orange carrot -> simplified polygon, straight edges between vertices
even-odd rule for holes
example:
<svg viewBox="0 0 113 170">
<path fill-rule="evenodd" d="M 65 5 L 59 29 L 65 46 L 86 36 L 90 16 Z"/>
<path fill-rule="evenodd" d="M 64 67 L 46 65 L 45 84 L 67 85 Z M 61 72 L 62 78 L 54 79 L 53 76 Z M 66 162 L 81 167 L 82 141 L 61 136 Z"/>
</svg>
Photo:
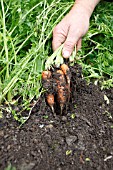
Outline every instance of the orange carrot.
<svg viewBox="0 0 113 170">
<path fill-rule="evenodd" d="M 45 80 L 49 79 L 51 76 L 51 72 L 49 71 L 43 71 L 42 74 L 42 79 Z"/>
<path fill-rule="evenodd" d="M 51 72 L 49 71 L 43 71 L 42 74 L 42 80 L 43 88 L 46 90 L 48 90 L 49 86 L 50 88 L 50 84 Z"/>
<path fill-rule="evenodd" d="M 66 78 L 67 85 L 68 91 L 68 101 L 69 103 L 70 95 L 70 81 L 69 72 L 69 68 L 66 64 L 62 64 L 61 66 L 61 70 L 62 70 Z"/>
<path fill-rule="evenodd" d="M 43 86 L 43 87 L 47 88 L 50 83 L 51 73 L 50 71 L 43 71 L 42 74 L 42 80 L 44 81 Z M 51 108 L 53 113 L 54 113 L 54 95 L 50 93 L 51 94 L 47 94 L 46 97 L 46 99 L 48 104 Z M 49 83 L 49 84 L 48 85 L 48 83 Z"/>
<path fill-rule="evenodd" d="M 69 72 L 69 68 L 66 64 L 62 64 L 61 67 L 61 69 L 66 77 L 67 84 L 69 85 L 69 89 L 70 87 L 70 83 Z"/>
<path fill-rule="evenodd" d="M 61 69 L 65 75 L 69 74 L 66 72 L 69 72 L 69 68 L 66 64 L 62 64 L 61 67 Z"/>
<path fill-rule="evenodd" d="M 67 100 L 66 85 L 66 83 L 63 71 L 61 70 L 57 70 L 58 77 L 57 80 L 57 100 L 60 105 L 61 111 L 61 115 L 62 113 L 62 111 Z"/>
<path fill-rule="evenodd" d="M 61 70 L 57 70 L 57 76 L 58 74 L 57 82 L 59 85 L 59 82 L 61 86 L 62 85 L 66 83 L 63 71 Z"/>
<path fill-rule="evenodd" d="M 60 105 L 61 111 L 61 115 L 62 113 L 62 111 L 67 100 L 67 95 L 66 91 L 65 86 L 62 86 L 58 85 L 58 91 L 57 96 L 57 100 Z"/>
<path fill-rule="evenodd" d="M 47 102 L 48 104 L 51 108 L 54 114 L 54 95 L 52 94 L 48 94 L 47 97 Z"/>
</svg>

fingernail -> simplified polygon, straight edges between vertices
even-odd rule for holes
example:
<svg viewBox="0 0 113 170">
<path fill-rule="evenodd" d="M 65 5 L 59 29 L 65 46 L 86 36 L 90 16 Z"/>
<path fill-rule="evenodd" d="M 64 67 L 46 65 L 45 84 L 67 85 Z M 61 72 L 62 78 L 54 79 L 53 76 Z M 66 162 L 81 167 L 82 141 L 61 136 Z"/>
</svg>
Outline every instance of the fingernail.
<svg viewBox="0 0 113 170">
<path fill-rule="evenodd" d="M 69 51 L 63 51 L 63 53 L 62 54 L 64 58 L 69 58 L 71 54 Z"/>
</svg>

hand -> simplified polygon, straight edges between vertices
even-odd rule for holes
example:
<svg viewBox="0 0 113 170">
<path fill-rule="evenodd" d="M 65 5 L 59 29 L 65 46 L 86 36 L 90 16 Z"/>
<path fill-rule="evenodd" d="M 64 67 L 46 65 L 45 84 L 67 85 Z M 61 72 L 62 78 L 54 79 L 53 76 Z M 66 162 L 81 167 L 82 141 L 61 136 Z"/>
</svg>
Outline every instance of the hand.
<svg viewBox="0 0 113 170">
<path fill-rule="evenodd" d="M 63 42 L 64 44 L 64 46 L 62 52 L 63 57 L 66 58 L 70 57 L 70 56 L 74 49 L 75 45 L 77 46 L 77 50 L 81 48 L 82 38 L 87 32 L 89 27 L 89 19 L 90 17 L 88 12 L 84 7 L 79 5 L 75 5 L 71 10 L 62 20 L 54 29 L 53 32 L 53 43 L 52 41 L 53 50 L 56 50 Z"/>
</svg>

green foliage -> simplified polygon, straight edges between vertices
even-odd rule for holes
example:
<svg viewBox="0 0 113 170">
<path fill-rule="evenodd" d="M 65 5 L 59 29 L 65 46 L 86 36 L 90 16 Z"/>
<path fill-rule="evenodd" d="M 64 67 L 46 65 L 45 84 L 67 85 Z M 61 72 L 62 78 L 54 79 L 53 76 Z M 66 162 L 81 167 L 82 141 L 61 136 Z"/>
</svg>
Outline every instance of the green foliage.
<svg viewBox="0 0 113 170">
<path fill-rule="evenodd" d="M 75 119 L 76 115 L 77 114 L 73 113 L 71 115 L 71 119 Z"/>
<path fill-rule="evenodd" d="M 64 62 L 64 59 L 62 55 L 62 51 L 63 47 L 64 44 L 63 44 L 54 52 L 53 53 L 50 57 L 48 57 L 45 63 L 45 68 L 46 70 L 52 68 L 54 66 L 57 68 L 59 68 L 61 64 L 65 63 Z M 75 48 L 72 53 L 69 59 L 70 64 L 74 64 L 75 59 L 76 55 L 76 48 Z"/>
<path fill-rule="evenodd" d="M 99 79 L 102 84 L 103 88 L 106 87 L 113 87 L 113 28 L 112 24 L 113 20 L 113 6 L 111 6 L 111 3 L 105 2 L 101 2 L 100 5 L 98 5 L 91 19 L 90 28 L 86 36 L 84 37 L 82 49 L 79 53 L 77 58 L 77 62 L 81 64 L 83 67 L 83 72 L 85 76 L 85 78 L 89 81 L 92 79 L 90 78 Z"/>
<path fill-rule="evenodd" d="M 49 116 L 48 115 L 44 115 L 43 117 L 44 119 L 48 119 Z"/>
<path fill-rule="evenodd" d="M 66 156 L 68 156 L 72 154 L 72 150 L 67 150 L 66 152 Z"/>
<path fill-rule="evenodd" d="M 3 169 L 6 170 L 16 170 L 15 166 L 14 168 L 10 163 L 7 167 L 8 168 Z"/>
<path fill-rule="evenodd" d="M 89 162 L 90 160 L 91 159 L 87 157 L 85 160 L 85 161 Z"/>
<path fill-rule="evenodd" d="M 44 68 L 44 63 L 49 54 L 52 53 L 51 43 L 52 31 L 54 27 L 61 19 L 70 8 L 72 6 L 72 2 L 66 4 L 61 1 L 51 1 L 47 2 L 46 0 L 42 1 L 33 0 L 33 1 L 26 0 L 24 1 L 19 0 L 18 2 L 10 0 L 5 2 L 5 3 L 1 0 L 1 5 L 2 9 L 0 15 L 1 31 L 0 35 L 1 37 L 0 42 L 1 40 L 0 50 L 1 48 L 0 55 L 0 93 L 1 93 L 0 97 L 0 101 L 3 101 L 5 97 L 9 102 L 15 96 L 23 96 L 23 104 L 27 100 L 31 101 L 34 96 L 38 97 L 40 95 L 39 91 L 41 86 L 41 73 Z"/>
</svg>

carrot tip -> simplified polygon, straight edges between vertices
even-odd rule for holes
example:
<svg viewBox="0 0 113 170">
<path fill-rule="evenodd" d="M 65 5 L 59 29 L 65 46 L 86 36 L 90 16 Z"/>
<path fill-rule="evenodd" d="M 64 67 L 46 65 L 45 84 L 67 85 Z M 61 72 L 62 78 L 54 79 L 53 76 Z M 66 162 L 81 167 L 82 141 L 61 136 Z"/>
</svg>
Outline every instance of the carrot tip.
<svg viewBox="0 0 113 170">
<path fill-rule="evenodd" d="M 42 74 L 42 79 L 45 80 L 49 79 L 51 76 L 51 72 L 49 71 L 43 71 Z"/>
<path fill-rule="evenodd" d="M 62 104 L 60 104 L 60 110 L 61 110 L 60 114 L 62 115 L 64 105 Z"/>
<path fill-rule="evenodd" d="M 51 109 L 54 114 L 55 112 L 54 111 L 54 107 L 52 106 L 51 105 Z"/>
</svg>

